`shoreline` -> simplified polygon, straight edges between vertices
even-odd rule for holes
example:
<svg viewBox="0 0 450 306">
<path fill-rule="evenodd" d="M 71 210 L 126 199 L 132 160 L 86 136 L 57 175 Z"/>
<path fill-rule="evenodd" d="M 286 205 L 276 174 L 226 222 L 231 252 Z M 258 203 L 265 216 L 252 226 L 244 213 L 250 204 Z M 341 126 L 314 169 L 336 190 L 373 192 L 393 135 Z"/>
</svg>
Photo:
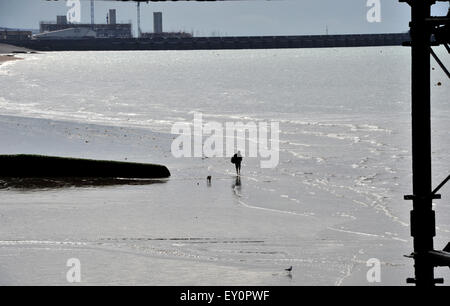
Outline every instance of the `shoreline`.
<svg viewBox="0 0 450 306">
<path fill-rule="evenodd" d="M 155 145 L 161 148 L 163 142 L 167 146 L 171 138 L 168 134 L 137 127 L 128 127 L 104 124 L 73 121 L 69 120 L 31 117 L 21 115 L 1 114 L 0 119 L 0 138 L 5 144 L 0 152 L 0 154 L 33 154 L 53 156 L 66 152 L 61 156 L 66 157 L 110 160 L 114 157 L 127 153 L 135 156 L 134 160 L 131 156 L 111 160 L 120 161 L 149 162 L 150 149 Z M 138 149 L 139 155 L 130 153 L 130 147 Z M 164 154 L 160 153 L 158 157 L 162 158 Z M 142 143 L 149 140 L 147 145 Z"/>
</svg>

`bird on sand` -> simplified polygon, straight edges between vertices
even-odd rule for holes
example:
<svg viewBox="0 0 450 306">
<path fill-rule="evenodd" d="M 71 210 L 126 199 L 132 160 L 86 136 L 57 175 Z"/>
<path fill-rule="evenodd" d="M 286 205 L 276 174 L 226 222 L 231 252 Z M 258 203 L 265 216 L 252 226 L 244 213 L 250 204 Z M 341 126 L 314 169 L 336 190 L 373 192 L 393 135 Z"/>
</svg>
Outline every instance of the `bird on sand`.
<svg viewBox="0 0 450 306">
<path fill-rule="evenodd" d="M 285 271 L 290 272 L 292 272 L 293 267 L 291 265 L 289 268 L 285 269 Z"/>
</svg>

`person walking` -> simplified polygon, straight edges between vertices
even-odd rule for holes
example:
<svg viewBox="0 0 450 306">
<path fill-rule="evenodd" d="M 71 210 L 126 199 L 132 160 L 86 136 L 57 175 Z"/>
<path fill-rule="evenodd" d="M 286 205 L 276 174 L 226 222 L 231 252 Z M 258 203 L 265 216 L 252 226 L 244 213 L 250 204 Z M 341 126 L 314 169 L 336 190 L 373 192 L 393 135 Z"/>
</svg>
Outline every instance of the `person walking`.
<svg viewBox="0 0 450 306">
<path fill-rule="evenodd" d="M 241 169 L 241 165 L 243 158 L 240 151 L 239 151 L 232 157 L 231 161 L 234 165 L 235 163 L 236 171 L 237 175 L 240 175 Z"/>
</svg>

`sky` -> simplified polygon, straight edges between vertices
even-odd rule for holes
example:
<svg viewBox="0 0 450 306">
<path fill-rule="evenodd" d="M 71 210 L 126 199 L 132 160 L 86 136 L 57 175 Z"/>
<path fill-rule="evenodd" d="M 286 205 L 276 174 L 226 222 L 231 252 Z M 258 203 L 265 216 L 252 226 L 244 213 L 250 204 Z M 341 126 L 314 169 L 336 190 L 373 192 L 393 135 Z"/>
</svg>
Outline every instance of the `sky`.
<svg viewBox="0 0 450 306">
<path fill-rule="evenodd" d="M 141 4 L 141 27 L 143 32 L 153 32 L 153 12 L 158 11 L 163 12 L 163 19 L 164 31 L 182 31 L 191 32 L 198 36 L 219 36 L 232 35 L 236 36 L 267 35 L 308 35 L 325 34 L 328 27 L 328 34 L 394 33 L 407 31 L 410 18 L 410 9 L 408 5 L 397 0 L 380 0 L 380 9 L 381 22 L 367 22 L 367 12 L 372 8 L 367 6 L 368 0 L 249 0 L 245 1 L 189 2 L 184 1 L 172 2 L 153 2 Z M 35 0 L 0 0 L 0 27 L 38 29 L 40 21 L 56 21 L 56 15 L 66 15 L 68 10 L 66 0 L 55 1 Z M 95 0 L 95 23 L 106 23 L 106 16 L 108 9 L 117 8 L 117 22 L 133 22 L 133 31 L 136 32 L 137 26 L 136 2 L 126 2 Z M 90 0 L 81 0 L 81 22 L 90 23 Z M 446 15 L 449 3 L 441 2 L 433 7 L 433 15 Z"/>
</svg>

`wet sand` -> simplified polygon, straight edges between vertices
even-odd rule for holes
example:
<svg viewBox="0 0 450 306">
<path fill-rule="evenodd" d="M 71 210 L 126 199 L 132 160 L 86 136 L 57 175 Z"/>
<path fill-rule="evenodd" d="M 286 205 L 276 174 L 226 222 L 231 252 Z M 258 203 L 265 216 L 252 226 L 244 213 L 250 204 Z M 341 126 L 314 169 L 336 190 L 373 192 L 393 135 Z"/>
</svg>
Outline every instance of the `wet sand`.
<svg viewBox="0 0 450 306">
<path fill-rule="evenodd" d="M 173 174 L 170 179 L 147 185 L 109 185 L 61 186 L 37 184 L 27 188 L 10 186 L 1 187 L 0 220 L 3 229 L 0 241 L 0 284 L 7 285 L 17 284 L 60 285 L 68 284 L 65 278 L 67 259 L 80 258 L 83 267 L 82 284 L 119 285 L 329 285 L 367 284 L 365 262 L 372 256 L 383 258 L 383 284 L 401 284 L 410 272 L 410 261 L 399 256 L 409 250 L 409 241 L 383 235 L 338 231 L 342 218 L 307 213 L 313 208 L 305 203 L 295 208 L 285 206 L 270 200 L 258 189 L 262 183 L 255 182 L 244 174 L 239 182 L 233 172 L 208 171 L 209 160 L 176 160 L 170 154 L 171 135 L 141 129 L 81 124 L 62 121 L 6 116 L 0 116 L 0 140 L 3 144 L 1 154 L 29 153 L 161 163 L 167 165 Z M 295 267 L 291 276 L 283 270 L 290 266 Z M 207 184 L 206 174 L 212 174 L 212 185 Z M 323 206 L 316 198 L 314 206 Z"/>
<path fill-rule="evenodd" d="M 21 60 L 21 58 L 18 58 L 13 55 L 0 55 L 0 65 L 6 62 L 17 60 Z"/>
</svg>

